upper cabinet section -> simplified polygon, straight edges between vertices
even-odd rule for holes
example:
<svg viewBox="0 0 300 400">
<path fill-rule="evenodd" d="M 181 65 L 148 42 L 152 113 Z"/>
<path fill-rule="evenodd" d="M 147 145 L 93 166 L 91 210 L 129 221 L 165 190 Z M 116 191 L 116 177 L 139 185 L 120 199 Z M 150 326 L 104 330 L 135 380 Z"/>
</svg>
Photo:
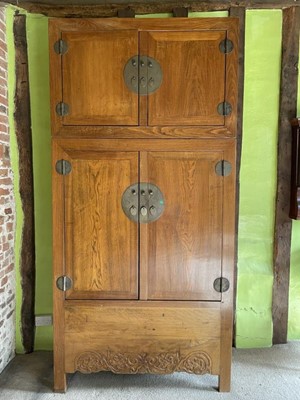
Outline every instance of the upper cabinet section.
<svg viewBox="0 0 300 400">
<path fill-rule="evenodd" d="M 49 22 L 50 44 L 51 105 L 53 135 L 132 138 L 141 137 L 233 137 L 236 133 L 237 83 L 238 44 L 237 39 L 238 20 L 233 18 L 185 19 L 54 19 Z"/>
</svg>

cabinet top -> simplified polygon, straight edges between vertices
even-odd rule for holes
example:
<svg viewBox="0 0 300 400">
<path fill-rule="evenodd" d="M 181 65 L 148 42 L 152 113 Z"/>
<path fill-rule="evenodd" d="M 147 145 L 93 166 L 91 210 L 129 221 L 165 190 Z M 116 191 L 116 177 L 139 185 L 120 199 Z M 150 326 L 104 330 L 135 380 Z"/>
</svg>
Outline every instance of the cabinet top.
<svg viewBox="0 0 300 400">
<path fill-rule="evenodd" d="M 239 23 L 239 18 L 225 17 L 227 18 L 144 18 L 80 18 L 49 18 L 49 26 L 53 29 L 57 29 L 61 31 L 78 31 L 76 30 L 95 31 L 101 29 L 105 30 L 130 29 L 142 31 L 157 30 L 175 30 L 189 31 L 206 29 L 213 30 L 232 30 L 237 31 Z"/>
</svg>

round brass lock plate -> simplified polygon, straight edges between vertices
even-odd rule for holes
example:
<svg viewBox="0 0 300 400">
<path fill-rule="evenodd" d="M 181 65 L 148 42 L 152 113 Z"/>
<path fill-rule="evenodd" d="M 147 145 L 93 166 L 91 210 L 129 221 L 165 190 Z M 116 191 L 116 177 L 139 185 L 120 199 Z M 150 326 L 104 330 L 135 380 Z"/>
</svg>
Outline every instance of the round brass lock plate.
<svg viewBox="0 0 300 400">
<path fill-rule="evenodd" d="M 124 79 L 127 86 L 130 90 L 140 95 L 147 95 L 155 92 L 161 85 L 163 77 L 162 71 L 160 65 L 156 60 L 151 57 L 147 56 L 135 56 L 130 58 L 126 64 L 123 73 Z"/>
<path fill-rule="evenodd" d="M 163 213 L 165 205 L 165 202 L 163 194 L 157 186 L 151 183 L 137 183 L 128 187 L 123 193 L 121 202 L 123 211 L 127 217 L 131 220 L 135 222 L 146 223 L 153 222 L 160 218 Z"/>
<path fill-rule="evenodd" d="M 128 187 L 124 192 L 122 196 L 121 205 L 122 203 L 122 208 L 126 216 L 131 220 L 135 222 L 138 222 L 139 218 L 139 184 L 137 183 Z"/>
</svg>

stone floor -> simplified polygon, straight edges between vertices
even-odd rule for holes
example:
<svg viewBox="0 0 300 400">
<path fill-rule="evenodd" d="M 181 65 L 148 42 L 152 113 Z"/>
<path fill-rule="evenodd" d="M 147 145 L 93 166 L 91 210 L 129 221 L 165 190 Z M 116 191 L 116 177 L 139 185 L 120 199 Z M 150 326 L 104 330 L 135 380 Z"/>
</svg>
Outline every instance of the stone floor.
<svg viewBox="0 0 300 400">
<path fill-rule="evenodd" d="M 225 399 L 244 400 L 300 400 L 300 342 L 292 342 L 285 345 L 279 345 L 269 349 L 233 350 L 232 390 L 230 394 L 216 392 L 217 378 L 213 376 L 196 376 L 183 373 L 176 373 L 172 375 L 116 375 L 109 373 L 102 373 L 87 375 L 77 373 L 68 377 L 68 390 L 66 394 L 53 394 L 52 389 L 53 380 L 52 371 L 52 352 L 38 352 L 28 355 L 17 355 L 0 376 L 0 400 L 47 400 L 61 398 L 68 400 L 151 400 L 203 400 Z"/>
</svg>

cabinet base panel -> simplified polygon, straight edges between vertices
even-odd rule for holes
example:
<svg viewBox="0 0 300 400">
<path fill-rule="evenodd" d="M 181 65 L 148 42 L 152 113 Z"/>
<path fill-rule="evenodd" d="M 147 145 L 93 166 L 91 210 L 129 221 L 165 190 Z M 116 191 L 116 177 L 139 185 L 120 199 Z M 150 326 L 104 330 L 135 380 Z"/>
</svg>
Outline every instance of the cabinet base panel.
<svg viewBox="0 0 300 400">
<path fill-rule="evenodd" d="M 210 356 L 203 351 L 197 350 L 191 351 L 184 354 L 179 351 L 175 352 L 148 353 L 146 352 L 116 352 L 108 350 L 99 352 L 85 352 L 79 355 L 75 361 L 75 370 L 83 373 L 87 373 L 105 371 L 109 371 L 118 374 L 143 374 L 147 373 L 158 374 L 167 374 L 175 372 L 184 372 L 203 375 L 201 374 L 211 373 L 211 368 L 212 362 Z"/>
<path fill-rule="evenodd" d="M 227 357 L 225 363 L 221 364 L 224 353 L 224 343 L 228 342 L 229 337 L 221 336 L 222 312 L 220 303 L 202 304 L 193 302 L 193 307 L 187 303 L 139 302 L 131 302 L 130 305 L 111 302 L 71 302 L 65 302 L 64 333 L 63 345 L 56 349 L 54 354 L 64 362 L 64 369 L 58 367 L 55 376 L 55 392 L 62 392 L 66 390 L 65 374 L 78 371 L 85 374 L 109 371 L 118 374 L 169 374 L 175 372 L 183 372 L 200 375 L 205 374 L 219 375 L 219 391 L 229 391 L 230 385 L 230 373 L 231 357 Z M 230 353 L 232 349 L 225 349 L 226 354 Z M 60 342 L 57 337 L 55 343 Z"/>
</svg>

